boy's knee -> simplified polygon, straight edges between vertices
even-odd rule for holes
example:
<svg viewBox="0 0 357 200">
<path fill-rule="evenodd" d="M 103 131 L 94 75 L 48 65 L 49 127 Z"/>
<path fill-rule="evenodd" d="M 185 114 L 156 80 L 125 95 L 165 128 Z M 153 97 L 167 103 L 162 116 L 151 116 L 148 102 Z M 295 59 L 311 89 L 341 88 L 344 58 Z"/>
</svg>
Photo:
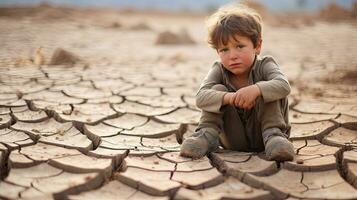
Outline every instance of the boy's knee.
<svg viewBox="0 0 357 200">
<path fill-rule="evenodd" d="M 226 91 L 224 92 L 228 91 L 227 87 L 222 84 L 217 84 L 213 86 L 212 85 L 212 89 L 219 91 Z"/>
<path fill-rule="evenodd" d="M 286 105 L 286 100 L 284 99 L 282 99 L 275 101 L 267 103 L 264 102 L 263 98 L 259 97 L 256 101 L 255 111 L 257 112 L 260 117 L 266 117 L 270 118 L 272 114 L 273 115 L 275 116 L 278 115 L 284 115 L 284 114 L 288 108 Z"/>
<path fill-rule="evenodd" d="M 261 98 L 260 103 L 258 103 L 257 111 L 258 119 L 262 124 L 261 125 L 262 132 L 269 128 L 274 128 L 272 127 L 278 128 L 284 131 L 288 128 L 289 124 L 288 119 L 288 108 L 283 104 L 286 104 L 286 100 L 282 99 L 280 100 L 267 103 L 264 103 L 262 99 Z"/>
</svg>

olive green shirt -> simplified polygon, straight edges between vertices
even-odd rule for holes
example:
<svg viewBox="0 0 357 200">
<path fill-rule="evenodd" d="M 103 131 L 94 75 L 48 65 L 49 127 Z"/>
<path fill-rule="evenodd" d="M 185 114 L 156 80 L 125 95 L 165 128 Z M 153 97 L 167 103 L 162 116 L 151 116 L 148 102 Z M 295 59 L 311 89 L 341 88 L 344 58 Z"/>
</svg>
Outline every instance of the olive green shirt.
<svg viewBox="0 0 357 200">
<path fill-rule="evenodd" d="M 270 56 L 256 56 L 253 64 L 249 73 L 248 81 L 249 85 L 256 84 L 260 89 L 264 103 L 275 101 L 286 97 L 290 92 L 291 88 L 287 78 L 279 68 L 279 67 L 275 60 Z M 231 72 L 224 68 L 220 62 L 215 62 L 214 64 L 204 79 L 196 95 L 196 103 L 197 107 L 205 111 L 216 113 L 220 113 L 220 109 L 222 105 L 224 96 L 227 92 L 211 89 L 213 85 L 220 84 L 226 86 L 229 92 L 234 92 L 240 89 L 239 88 L 235 88 L 229 79 L 229 75 Z"/>
</svg>

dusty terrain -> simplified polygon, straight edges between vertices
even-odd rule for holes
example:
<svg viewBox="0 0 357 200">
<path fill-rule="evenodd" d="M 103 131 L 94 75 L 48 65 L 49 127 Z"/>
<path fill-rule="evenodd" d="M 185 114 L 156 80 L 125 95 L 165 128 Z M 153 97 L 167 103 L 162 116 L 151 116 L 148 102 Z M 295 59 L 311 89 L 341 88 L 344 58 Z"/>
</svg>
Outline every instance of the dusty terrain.
<svg viewBox="0 0 357 200">
<path fill-rule="evenodd" d="M 290 119 L 293 126 L 291 136 L 298 155 L 294 161 L 281 164 L 264 160 L 264 155 L 238 152 L 218 152 L 199 160 L 190 160 L 178 156 L 179 143 L 194 130 L 200 114 L 194 104 L 194 97 L 201 80 L 217 57 L 214 51 L 205 44 L 204 14 L 123 11 L 62 9 L 45 6 L 32 9 L 0 10 L 0 199 L 170 199 L 219 199 L 223 198 L 248 199 L 357 199 L 357 157 L 356 148 L 357 126 L 357 26 L 353 23 L 340 21 L 334 22 L 311 20 L 307 23 L 278 23 L 272 19 L 264 24 L 263 55 L 273 55 L 289 78 L 293 89 L 290 97 Z M 81 60 L 69 65 L 49 65 L 52 55 L 58 47 L 70 52 Z M 181 34 L 182 38 L 175 38 L 166 32 Z M 167 36 L 158 36 L 165 31 Z M 159 44 L 165 41 L 172 44 Z"/>
</svg>

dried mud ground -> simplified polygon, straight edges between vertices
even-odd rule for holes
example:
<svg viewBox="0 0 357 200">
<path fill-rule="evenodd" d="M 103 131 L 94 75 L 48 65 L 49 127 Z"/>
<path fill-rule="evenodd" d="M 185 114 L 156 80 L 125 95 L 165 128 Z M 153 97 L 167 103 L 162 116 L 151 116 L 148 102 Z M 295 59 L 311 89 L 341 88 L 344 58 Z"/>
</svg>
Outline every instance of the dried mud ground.
<svg viewBox="0 0 357 200">
<path fill-rule="evenodd" d="M 263 154 L 221 151 L 199 160 L 192 160 L 180 157 L 178 153 L 181 141 L 193 131 L 201 114 L 195 106 L 195 91 L 217 56 L 204 42 L 205 34 L 203 15 L 138 12 L 122 12 L 102 10 L 90 10 L 79 12 L 59 12 L 45 10 L 23 16 L 1 15 L 0 23 L 0 199 L 222 199 L 357 199 L 357 37 L 357 26 L 349 23 L 331 23 L 319 21 L 305 25 L 280 26 L 264 24 L 263 55 L 269 54 L 275 57 L 291 82 L 292 92 L 290 96 L 290 118 L 292 125 L 291 139 L 296 149 L 296 160 L 278 165 L 274 162 L 264 160 Z M 35 49 L 42 47 L 42 61 L 48 63 L 55 48 L 62 48 L 79 56 L 82 61 L 72 66 L 37 64 L 31 62 L 36 59 Z M 159 33 L 165 31 L 180 32 L 185 28 L 196 44 L 176 44 L 168 45 L 156 44 Z"/>
</svg>

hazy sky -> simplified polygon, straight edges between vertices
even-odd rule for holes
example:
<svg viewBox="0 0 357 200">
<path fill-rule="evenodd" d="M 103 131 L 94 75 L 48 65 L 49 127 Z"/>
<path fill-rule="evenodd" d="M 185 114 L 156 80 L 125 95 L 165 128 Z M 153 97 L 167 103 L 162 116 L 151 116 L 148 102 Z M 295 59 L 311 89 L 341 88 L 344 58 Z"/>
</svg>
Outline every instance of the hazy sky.
<svg viewBox="0 0 357 200">
<path fill-rule="evenodd" d="M 33 4 L 37 4 L 43 2 L 47 2 L 56 4 L 82 6 L 104 6 L 127 7 L 127 6 L 145 9 L 146 8 L 166 9 L 173 10 L 178 10 L 182 9 L 191 10 L 205 10 L 216 7 L 229 2 L 235 2 L 231 0 L 0 0 L 0 5 L 12 5 L 16 4 L 20 5 Z M 357 1 L 357 0 L 255 0 L 261 3 L 271 10 L 294 10 L 298 9 L 311 10 L 316 10 L 332 2 L 335 2 L 346 7 L 350 7 L 352 3 Z M 298 2 L 302 3 L 299 7 Z"/>
</svg>

